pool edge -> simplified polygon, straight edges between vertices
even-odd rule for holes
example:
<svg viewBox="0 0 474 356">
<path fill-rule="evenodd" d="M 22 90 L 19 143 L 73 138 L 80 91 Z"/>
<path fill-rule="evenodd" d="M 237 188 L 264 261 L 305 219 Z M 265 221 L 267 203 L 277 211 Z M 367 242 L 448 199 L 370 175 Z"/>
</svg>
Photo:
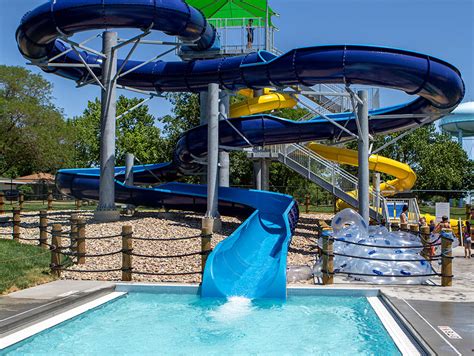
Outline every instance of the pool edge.
<svg viewBox="0 0 474 356">
<path fill-rule="evenodd" d="M 38 322 L 28 326 L 23 329 L 14 332 L 5 336 L 0 339 L 0 351 L 5 349 L 31 337 L 43 331 L 53 327 L 82 314 L 89 310 L 93 309 L 125 295 L 127 293 L 114 291 L 68 310 L 52 317 Z"/>
</svg>

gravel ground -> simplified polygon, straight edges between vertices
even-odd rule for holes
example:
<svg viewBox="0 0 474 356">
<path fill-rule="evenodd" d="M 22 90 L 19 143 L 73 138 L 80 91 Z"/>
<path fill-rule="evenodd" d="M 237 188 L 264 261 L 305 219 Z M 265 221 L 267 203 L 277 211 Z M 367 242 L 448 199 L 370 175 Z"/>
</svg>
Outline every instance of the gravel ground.
<svg viewBox="0 0 474 356">
<path fill-rule="evenodd" d="M 132 217 L 122 217 L 121 222 L 111 223 L 98 223 L 93 220 L 93 212 L 81 212 L 80 215 L 86 219 L 86 238 L 115 235 L 119 235 L 124 224 L 133 226 L 134 237 L 151 238 L 176 238 L 200 235 L 201 220 L 202 216 L 191 212 L 138 212 Z M 315 246 L 316 223 L 317 219 L 329 219 L 332 215 L 324 214 L 302 214 L 290 247 L 288 257 L 288 265 L 305 265 L 312 266 L 314 262 Z M 132 266 L 135 271 L 158 273 L 177 273 L 200 272 L 201 255 L 167 259 L 155 259 L 133 256 Z M 149 241 L 133 240 L 133 253 L 164 256 L 191 253 L 200 251 L 201 243 L 199 238 L 174 241 Z M 74 265 L 68 269 L 90 270 L 120 269 L 122 257 L 119 253 L 111 256 L 97 257 L 86 257 L 86 263 L 82 265 Z M 92 239 L 86 241 L 86 253 L 92 255 L 112 252 L 121 250 L 121 236 L 102 239 Z M 201 281 L 201 275 L 197 274 L 173 276 L 156 276 L 133 274 L 133 281 L 152 281 L 193 283 Z M 62 278 L 68 279 L 121 280 L 121 271 L 97 273 L 93 272 L 87 273 L 63 271 Z M 34 216 L 35 212 L 29 212 L 22 216 L 21 237 L 27 239 L 37 239 L 39 234 L 38 224 L 39 218 Z M 213 235 L 212 247 L 229 235 L 241 224 L 241 220 L 231 217 L 222 217 L 222 229 L 221 233 Z M 65 211 L 51 216 L 55 221 L 49 220 L 49 225 L 56 223 L 61 223 L 65 232 L 70 229 L 69 218 L 71 211 Z M 11 233 L 11 226 L 0 223 L 0 238 L 11 238 L 1 233 Z M 62 246 L 69 246 L 69 239 L 63 237 Z M 23 243 L 36 244 L 38 241 L 22 240 Z"/>
</svg>

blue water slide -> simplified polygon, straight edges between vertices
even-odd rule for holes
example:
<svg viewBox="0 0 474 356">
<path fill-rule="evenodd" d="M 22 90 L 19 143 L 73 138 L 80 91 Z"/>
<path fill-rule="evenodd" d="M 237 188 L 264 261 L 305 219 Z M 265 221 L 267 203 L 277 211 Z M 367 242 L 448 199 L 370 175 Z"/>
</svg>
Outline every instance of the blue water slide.
<svg viewBox="0 0 474 356">
<path fill-rule="evenodd" d="M 419 97 L 411 102 L 370 112 L 378 117 L 370 120 L 371 134 L 389 133 L 433 121 L 451 112 L 461 101 L 464 95 L 464 85 L 458 70 L 448 63 L 434 57 L 398 49 L 356 45 L 336 45 L 294 49 L 280 56 L 263 51 L 235 57 L 177 62 L 158 61 L 146 64 L 119 79 L 119 84 L 139 89 L 175 92 L 198 92 L 207 89 L 208 83 L 218 83 L 223 88 L 233 90 L 244 88 L 258 89 L 266 86 L 312 85 L 323 83 L 363 84 L 400 90 Z M 38 7 L 24 16 L 16 34 L 19 49 L 23 56 L 47 72 L 80 82 L 90 78 L 86 68 L 57 67 L 49 66 L 47 62 L 55 56 L 55 63 L 81 63 L 78 54 L 89 64 L 102 64 L 101 56 L 83 51 L 71 51 L 56 57 L 70 47 L 60 39 L 81 31 L 112 28 L 139 28 L 146 31 L 157 30 L 195 44 L 187 49 L 197 51 L 213 50 L 219 47 L 216 32 L 200 12 L 180 0 L 54 0 Z M 209 256 L 203 278 L 202 296 L 242 295 L 253 298 L 284 298 L 286 289 L 286 254 L 298 216 L 297 205 L 291 197 L 274 193 L 228 188 L 219 188 L 219 209 L 222 214 L 247 217 L 243 224 L 230 236 L 219 244 Z M 288 121 L 267 114 L 231 119 L 232 126 L 225 122 L 220 122 L 220 145 L 232 147 L 245 147 L 249 145 L 264 145 L 346 137 L 347 133 L 320 118 L 304 123 Z M 116 202 L 204 212 L 206 208 L 206 186 L 166 183 L 152 189 L 126 186 L 122 182 L 124 178 L 124 168 L 119 166 L 116 170 Z M 160 164 L 134 167 L 134 178 L 137 183 L 156 183 L 157 178 L 166 182 L 175 180 L 179 176 L 198 173 L 202 168 L 196 161 L 196 157 L 205 157 L 207 148 L 207 126 L 199 126 L 183 134 L 176 147 L 172 162 Z M 79 198 L 98 199 L 99 169 L 61 169 L 56 182 L 63 192 Z M 331 115 L 332 120 L 341 122 L 349 131 L 356 132 L 355 120 L 351 113 Z M 129 60 L 125 63 L 123 72 L 135 67 L 142 62 Z M 91 68 L 99 77 L 102 71 L 99 65 Z M 124 60 L 119 60 L 119 68 Z"/>
</svg>

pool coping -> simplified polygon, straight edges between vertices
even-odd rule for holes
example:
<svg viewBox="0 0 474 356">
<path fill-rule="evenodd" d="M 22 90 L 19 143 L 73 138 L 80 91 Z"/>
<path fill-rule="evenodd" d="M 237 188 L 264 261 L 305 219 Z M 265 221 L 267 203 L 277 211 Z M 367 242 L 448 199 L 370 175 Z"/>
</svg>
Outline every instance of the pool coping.
<svg viewBox="0 0 474 356">
<path fill-rule="evenodd" d="M 329 288 L 322 286 L 287 286 L 287 296 L 309 296 L 313 295 L 366 297 L 369 303 L 400 352 L 404 355 L 415 355 L 430 354 L 431 349 L 423 342 L 421 337 L 416 332 L 387 300 L 379 288 L 359 288 L 340 286 L 336 286 Z M 198 295 L 200 291 L 200 284 L 159 283 L 128 282 L 116 282 L 114 290 L 107 294 L 73 307 L 49 318 L 31 323 L 24 328 L 6 335 L 0 339 L 0 351 L 36 334 L 113 300 L 122 296 L 129 292 L 180 294 L 187 294 Z"/>
<path fill-rule="evenodd" d="M 126 294 L 123 292 L 112 292 L 63 312 L 50 318 L 38 322 L 28 326 L 23 329 L 14 332 L 5 336 L 0 339 L 0 350 L 3 350 L 32 336 L 66 321 L 86 312 L 87 311 L 109 302 Z"/>
</svg>

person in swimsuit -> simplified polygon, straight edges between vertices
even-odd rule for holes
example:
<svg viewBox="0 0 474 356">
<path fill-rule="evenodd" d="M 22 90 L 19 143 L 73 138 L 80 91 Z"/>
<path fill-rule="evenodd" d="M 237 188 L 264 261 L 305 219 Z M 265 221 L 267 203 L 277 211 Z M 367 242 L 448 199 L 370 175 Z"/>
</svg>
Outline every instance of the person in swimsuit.
<svg viewBox="0 0 474 356">
<path fill-rule="evenodd" d="M 249 19 L 248 23 L 246 27 L 247 33 L 247 49 L 252 49 L 254 38 L 254 32 L 253 23 L 253 19 Z"/>
<path fill-rule="evenodd" d="M 408 222 L 408 205 L 404 205 L 402 209 L 402 213 L 400 215 L 400 224 L 407 224 Z"/>
<path fill-rule="evenodd" d="M 464 251 L 465 255 L 464 258 L 471 258 L 471 254 L 472 254 L 471 250 L 472 242 L 471 227 L 471 223 L 468 221 L 466 221 L 466 227 L 464 233 L 464 242 L 463 240 L 464 247 Z"/>
<path fill-rule="evenodd" d="M 440 230 L 447 229 L 451 229 L 451 226 L 449 220 L 447 216 L 443 216 L 442 219 L 443 220 L 439 223 L 438 224 L 434 230 L 434 233 L 438 233 L 442 231 Z"/>
</svg>

